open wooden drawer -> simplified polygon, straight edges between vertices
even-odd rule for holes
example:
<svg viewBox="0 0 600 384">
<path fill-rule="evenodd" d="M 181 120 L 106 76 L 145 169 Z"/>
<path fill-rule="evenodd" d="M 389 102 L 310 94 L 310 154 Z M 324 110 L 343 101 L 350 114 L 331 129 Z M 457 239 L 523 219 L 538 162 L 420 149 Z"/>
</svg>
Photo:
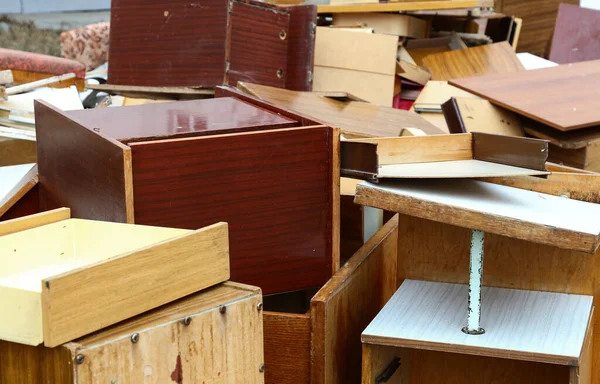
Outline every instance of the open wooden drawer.
<svg viewBox="0 0 600 384">
<path fill-rule="evenodd" d="M 50 347 L 56 346 L 229 279 L 228 231 L 226 223 L 219 223 L 196 231 L 84 220 L 70 218 L 70 209 L 64 208 L 0 223 L 0 320 L 0 339 L 31 345 L 45 344 Z"/>
<path fill-rule="evenodd" d="M 264 316 L 265 354 L 265 382 L 275 384 L 308 384 L 360 383 L 361 349 L 360 334 L 393 294 L 396 289 L 396 278 L 398 218 L 397 214 L 372 236 L 331 278 L 310 300 L 310 307 L 306 313 L 294 314 L 295 313 L 265 311 Z M 269 304 L 269 298 L 265 297 L 265 309 L 275 309 Z"/>
</svg>

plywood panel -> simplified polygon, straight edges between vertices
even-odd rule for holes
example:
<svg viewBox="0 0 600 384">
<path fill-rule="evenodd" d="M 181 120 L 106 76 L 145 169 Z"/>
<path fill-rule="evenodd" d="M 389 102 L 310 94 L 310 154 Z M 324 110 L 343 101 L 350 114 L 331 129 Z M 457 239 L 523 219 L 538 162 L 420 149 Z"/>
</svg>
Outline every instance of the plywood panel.
<svg viewBox="0 0 600 384">
<path fill-rule="evenodd" d="M 327 127 L 313 127 L 194 138 L 132 143 L 136 223 L 181 228 L 197 228 L 219 221 L 229 222 L 232 280 L 259 285 L 266 294 L 307 288 L 321 285 L 327 281 L 339 259 L 334 219 L 339 209 L 339 187 L 332 185 L 340 170 L 333 161 L 337 154 L 333 146 L 337 138 L 335 130 Z"/>
<path fill-rule="evenodd" d="M 361 351 L 360 334 L 392 295 L 396 287 L 397 237 L 397 215 L 369 239 L 311 300 L 312 337 L 311 342 L 311 384 L 359 383 L 361 360 Z"/>
<path fill-rule="evenodd" d="M 524 71 L 524 68 L 520 62 L 511 46 L 506 42 L 498 43 L 440 53 L 427 56 L 423 59 L 424 66 L 428 68 L 432 75 L 432 80 L 444 81 L 469 77 L 486 74 L 509 73 Z"/>
<path fill-rule="evenodd" d="M 129 148 L 113 139 L 103 136 L 101 132 L 95 132 L 66 117 L 62 112 L 43 102 L 36 102 L 36 125 L 40 195 L 40 209 L 45 210 L 66 206 L 71 208 L 73 217 L 120 222 L 133 222 L 133 208 L 130 194 L 131 188 L 131 153 Z"/>
<path fill-rule="evenodd" d="M 452 80 L 448 83 L 487 99 L 493 103 L 560 130 L 565 131 L 592 126 L 600 125 L 600 111 L 593 101 L 596 89 L 600 83 L 600 61 L 590 61 L 580 63 L 515 73 L 485 75 L 476 77 Z"/>
</svg>

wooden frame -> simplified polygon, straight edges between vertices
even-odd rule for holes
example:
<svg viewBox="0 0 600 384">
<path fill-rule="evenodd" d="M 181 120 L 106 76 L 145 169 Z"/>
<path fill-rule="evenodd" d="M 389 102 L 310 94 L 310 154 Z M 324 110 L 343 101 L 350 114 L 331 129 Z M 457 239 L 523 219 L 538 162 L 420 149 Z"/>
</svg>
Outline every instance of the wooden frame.
<svg viewBox="0 0 600 384">
<path fill-rule="evenodd" d="M 220 223 L 196 231 L 177 229 L 151 227 L 73 219 L 66 219 L 70 211 L 62 209 L 0 223 L 0 246 L 5 256 L 3 272 L 0 278 L 0 293 L 4 315 L 0 321 L 0 335 L 1 339 L 32 345 L 43 344 L 53 347 L 229 279 L 229 255 L 227 223 Z"/>
</svg>

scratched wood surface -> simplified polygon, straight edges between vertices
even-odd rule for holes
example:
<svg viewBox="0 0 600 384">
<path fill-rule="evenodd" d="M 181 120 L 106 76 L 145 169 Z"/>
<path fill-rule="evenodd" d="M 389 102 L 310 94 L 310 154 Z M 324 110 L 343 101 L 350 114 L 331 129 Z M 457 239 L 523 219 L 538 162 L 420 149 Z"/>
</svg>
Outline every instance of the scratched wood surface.
<svg viewBox="0 0 600 384">
<path fill-rule="evenodd" d="M 95 132 L 66 117 L 63 112 L 39 100 L 35 105 L 39 179 L 40 191 L 40 209 L 45 210 L 62 207 L 71 207 L 73 217 L 120 222 L 133 222 L 133 208 L 127 192 L 131 189 L 131 152 L 129 148 L 115 140 L 105 136 L 100 132 Z"/>
<path fill-rule="evenodd" d="M 360 248 L 352 257 L 319 291 L 311 301 L 311 375 L 313 384 L 360 383 L 361 351 L 360 334 L 363 330 L 390 298 L 396 287 L 397 237 L 397 216 L 395 216 L 387 223 Z"/>
<path fill-rule="evenodd" d="M 339 261 L 337 237 L 339 228 L 335 218 L 339 209 L 339 183 L 335 186 L 335 179 L 339 177 L 339 167 L 334 164 L 337 153 L 333 145 L 337 139 L 336 130 L 318 125 L 311 128 L 297 128 L 237 134 L 132 143 L 134 192 L 136 223 L 181 228 L 199 228 L 217 221 L 229 223 L 232 279 L 261 287 L 266 294 L 296 290 L 322 285 L 328 280 Z M 293 175 L 294 183 L 288 182 Z"/>
<path fill-rule="evenodd" d="M 493 74 L 460 79 L 449 80 L 450 84 L 487 99 L 491 102 L 562 131 L 570 130 L 600 125 L 600 112 L 593 100 L 596 95 L 595 90 L 600 82 L 600 60 L 596 60 L 535 70 L 501 74 Z"/>
<path fill-rule="evenodd" d="M 0 382 L 34 384 L 48 381 L 57 384 L 83 384 L 101 382 L 172 382 L 180 384 L 190 382 L 232 383 L 239 382 L 258 384 L 264 383 L 264 375 L 259 368 L 263 361 L 262 311 L 257 310 L 257 305 L 262 301 L 259 288 L 228 282 L 192 295 L 93 334 L 55 348 L 35 347 L 0 341 Z M 82 364 L 74 364 L 76 355 L 83 355 Z M 137 333 L 138 341 L 133 344 L 130 337 Z M 185 317 L 191 319 L 189 325 L 184 324 Z M 224 313 L 219 312 L 221 307 L 227 308 Z"/>
<path fill-rule="evenodd" d="M 509 73 L 524 71 L 524 68 L 520 62 L 511 46 L 506 42 L 498 43 L 440 53 L 427 56 L 423 59 L 424 66 L 429 69 L 432 75 L 432 80 L 444 81 L 469 77 L 486 74 Z"/>
<path fill-rule="evenodd" d="M 393 137 L 401 135 L 403 128 L 415 128 L 420 129 L 429 134 L 439 134 L 444 133 L 439 129 L 416 114 L 392 108 L 376 106 L 368 103 L 356 102 L 345 102 L 325 97 L 316 93 L 306 92 L 296 92 L 250 83 L 239 83 L 238 88 L 251 95 L 284 108 L 306 115 L 340 128 L 344 134 L 359 137 Z"/>
<path fill-rule="evenodd" d="M 600 295 L 600 260 L 598 253 L 594 254 L 561 249 L 555 246 L 535 243 L 494 234 L 487 232 L 485 236 L 484 250 L 485 254 L 485 263 L 483 275 L 483 286 L 589 295 L 593 295 L 596 306 Z M 401 214 L 399 218 L 399 236 L 398 281 L 413 279 L 464 284 L 468 283 L 469 269 L 470 230 L 445 223 L 428 220 Z M 594 316 L 593 338 L 594 342 L 592 363 L 593 383 L 600 382 L 600 349 L 596 340 L 600 337 L 598 316 Z M 443 366 L 435 365 L 428 367 L 440 377 L 445 373 Z M 493 370 L 493 367 L 482 367 L 483 371 Z M 468 371 L 465 365 L 461 370 Z M 431 238 L 437 239 L 432 243 Z M 466 359 L 465 364 L 470 360 Z"/>
</svg>

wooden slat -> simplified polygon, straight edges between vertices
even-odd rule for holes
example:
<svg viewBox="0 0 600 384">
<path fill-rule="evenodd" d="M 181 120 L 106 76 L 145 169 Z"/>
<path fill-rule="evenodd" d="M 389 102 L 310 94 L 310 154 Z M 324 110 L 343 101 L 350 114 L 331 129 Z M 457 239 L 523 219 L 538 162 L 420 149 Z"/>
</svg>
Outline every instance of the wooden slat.
<svg viewBox="0 0 600 384">
<path fill-rule="evenodd" d="M 443 180 L 439 181 L 419 180 L 412 180 L 399 183 L 381 182 L 377 185 L 364 182 L 357 187 L 355 202 L 360 204 L 470 228 L 563 248 L 593 253 L 597 250 L 600 239 L 600 227 L 595 219 L 600 213 L 600 205 L 583 202 L 472 180 Z"/>
<path fill-rule="evenodd" d="M 427 56 L 423 59 L 423 64 L 430 70 L 433 80 L 444 81 L 469 77 L 485 74 L 510 73 L 524 71 L 524 68 L 520 62 L 511 46 L 506 42 L 498 43 L 440 53 Z"/>
<path fill-rule="evenodd" d="M 485 287 L 482 288 L 481 326 L 485 329 L 485 334 L 475 336 L 464 333 L 460 330 L 465 326 L 468 309 L 467 301 L 469 285 L 406 280 L 377 316 L 362 333 L 363 343 L 419 349 L 424 349 L 466 354 L 566 365 L 578 365 L 592 311 L 592 296 Z M 521 316 L 529 310 L 532 316 Z"/>
<path fill-rule="evenodd" d="M 43 280 L 42 303 L 44 342 L 46 346 L 53 347 L 184 296 L 229 279 L 229 252 L 227 223 L 220 223 L 196 231 L 192 233 L 85 267 Z M 121 300 L 114 300 L 120 293 L 125 294 Z"/>
<path fill-rule="evenodd" d="M 310 353 L 311 321 L 308 315 L 291 314 L 265 311 L 263 316 L 264 328 L 265 370 L 265 384 L 294 384 L 310 382 Z"/>
<path fill-rule="evenodd" d="M 454 9 L 484 7 L 494 7 L 494 1 L 490 0 L 435 0 L 431 1 L 415 1 L 382 3 L 360 4 L 336 5 L 318 5 L 318 13 L 339 13 L 362 12 L 387 12 L 410 11 L 431 10 Z"/>
<path fill-rule="evenodd" d="M 87 128 L 68 118 L 65 113 L 42 101 L 35 102 L 40 196 L 40 209 L 45 210 L 65 206 L 71 208 L 73 217 L 120 222 L 128 222 L 131 218 L 131 206 L 132 202 L 128 200 L 131 171 L 130 148 L 117 141 L 98 132 L 91 131 L 93 127 Z"/>
<path fill-rule="evenodd" d="M 529 71 L 524 71 L 513 73 L 484 75 L 468 78 L 449 80 L 450 84 L 487 99 L 493 103 L 560 130 L 564 131 L 600 125 L 600 111 L 593 101 L 596 95 L 595 90 L 600 84 L 600 60 L 597 60 Z"/>
<path fill-rule="evenodd" d="M 68 219 L 71 217 L 69 208 L 59 208 L 54 210 L 53 210 L 15 219 L 5 221 L 0 223 L 0 236 L 2 236 L 21 231 Z"/>
<path fill-rule="evenodd" d="M 361 350 L 360 335 L 366 326 L 390 298 L 396 287 L 397 235 L 398 216 L 394 217 L 366 242 L 311 300 L 311 375 L 313 384 L 358 383 L 360 375 Z"/>
</svg>

